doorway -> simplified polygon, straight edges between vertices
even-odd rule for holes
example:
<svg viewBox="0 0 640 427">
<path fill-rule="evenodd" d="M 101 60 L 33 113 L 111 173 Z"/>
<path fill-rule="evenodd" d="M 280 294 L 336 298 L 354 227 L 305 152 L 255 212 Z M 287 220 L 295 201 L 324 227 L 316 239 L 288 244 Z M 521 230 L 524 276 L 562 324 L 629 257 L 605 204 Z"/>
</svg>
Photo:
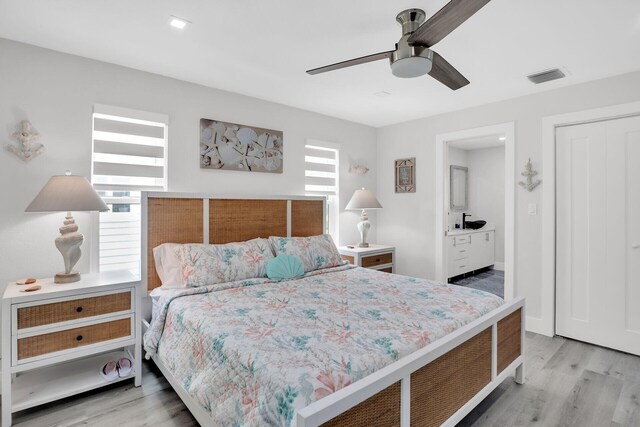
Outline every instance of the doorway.
<svg viewBox="0 0 640 427">
<path fill-rule="evenodd" d="M 497 134 L 458 140 L 448 141 L 446 151 L 448 177 L 445 184 L 445 204 L 447 208 L 446 242 L 447 250 L 446 278 L 449 283 L 485 291 L 504 298 L 504 252 L 505 242 L 504 233 L 505 197 L 504 164 L 506 135 Z"/>
<path fill-rule="evenodd" d="M 450 279 L 454 284 L 467 285 L 489 291 L 502 287 L 502 295 L 506 301 L 514 297 L 514 251 L 515 171 L 514 122 L 508 123 L 437 135 L 436 143 L 436 280 L 445 283 Z M 456 176 L 465 177 L 469 183 L 468 187 L 462 186 Z M 469 192 L 466 205 L 460 191 L 463 187 Z M 491 187 L 493 182 L 502 187 L 495 192 Z M 493 163 L 493 170 L 483 167 Z M 487 222 L 473 224 L 473 220 Z M 476 216 L 467 219 L 467 213 Z M 494 199 L 491 203 L 486 203 L 488 198 Z M 495 197 L 501 199 L 496 205 Z M 461 219 L 465 212 L 465 222 Z M 495 182 L 496 175 L 501 175 Z M 501 231 L 496 233 L 496 227 Z M 476 230 L 469 229 L 476 226 Z"/>
</svg>

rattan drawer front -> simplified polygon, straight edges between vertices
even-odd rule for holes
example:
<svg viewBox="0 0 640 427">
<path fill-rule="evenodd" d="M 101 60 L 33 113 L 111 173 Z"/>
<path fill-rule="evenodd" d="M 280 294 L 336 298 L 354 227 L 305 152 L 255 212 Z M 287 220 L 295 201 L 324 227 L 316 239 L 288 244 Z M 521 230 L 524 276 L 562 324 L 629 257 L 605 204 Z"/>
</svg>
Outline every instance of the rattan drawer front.
<svg viewBox="0 0 640 427">
<path fill-rule="evenodd" d="M 391 252 L 387 253 L 363 257 L 361 259 L 361 266 L 366 268 L 380 265 L 389 264 L 393 262 L 393 256 Z"/>
<path fill-rule="evenodd" d="M 130 310 L 131 308 L 131 291 L 112 294 L 45 304 L 34 306 L 18 308 L 17 325 L 18 330 L 28 328 L 52 324 L 106 314 Z"/>
<path fill-rule="evenodd" d="M 389 273 L 393 273 L 392 268 L 393 267 L 386 267 L 388 268 L 379 269 L 378 271 Z"/>
<path fill-rule="evenodd" d="M 79 347 L 97 343 L 130 336 L 132 332 L 131 329 L 131 318 L 124 319 L 90 325 L 82 327 L 24 338 L 17 339 L 17 354 L 18 360 L 21 360 L 46 354 Z"/>
</svg>

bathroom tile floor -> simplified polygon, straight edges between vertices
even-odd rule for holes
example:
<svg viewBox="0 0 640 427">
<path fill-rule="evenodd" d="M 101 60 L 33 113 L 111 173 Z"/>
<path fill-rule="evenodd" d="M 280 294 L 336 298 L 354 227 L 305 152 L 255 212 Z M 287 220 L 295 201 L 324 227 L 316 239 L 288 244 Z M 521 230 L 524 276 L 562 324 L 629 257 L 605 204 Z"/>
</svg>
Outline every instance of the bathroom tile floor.
<svg viewBox="0 0 640 427">
<path fill-rule="evenodd" d="M 452 284 L 469 287 L 480 290 L 492 293 L 504 299 L 504 273 L 503 271 L 488 269 L 478 270 L 475 274 L 462 275 L 454 278 L 449 282 Z"/>
</svg>

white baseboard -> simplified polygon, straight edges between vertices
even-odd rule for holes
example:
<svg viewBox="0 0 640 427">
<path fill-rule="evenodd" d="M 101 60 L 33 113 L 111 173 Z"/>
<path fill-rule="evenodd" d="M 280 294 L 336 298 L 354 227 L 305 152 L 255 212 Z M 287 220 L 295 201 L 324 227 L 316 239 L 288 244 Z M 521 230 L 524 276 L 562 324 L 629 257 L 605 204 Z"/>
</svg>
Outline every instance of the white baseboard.
<svg viewBox="0 0 640 427">
<path fill-rule="evenodd" d="M 492 268 L 493 270 L 504 271 L 505 269 L 505 263 L 503 262 L 494 262 L 493 268 Z"/>
</svg>

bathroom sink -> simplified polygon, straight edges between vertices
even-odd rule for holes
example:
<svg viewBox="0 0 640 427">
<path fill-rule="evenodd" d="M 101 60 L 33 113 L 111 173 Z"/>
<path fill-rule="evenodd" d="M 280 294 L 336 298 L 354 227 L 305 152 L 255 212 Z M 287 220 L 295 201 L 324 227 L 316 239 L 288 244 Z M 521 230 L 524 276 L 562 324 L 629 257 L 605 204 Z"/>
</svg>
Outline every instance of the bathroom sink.
<svg viewBox="0 0 640 427">
<path fill-rule="evenodd" d="M 483 220 L 477 220 L 475 221 L 465 221 L 465 226 L 467 229 L 471 229 L 476 230 L 474 229 L 479 229 L 486 225 L 487 222 Z"/>
</svg>

